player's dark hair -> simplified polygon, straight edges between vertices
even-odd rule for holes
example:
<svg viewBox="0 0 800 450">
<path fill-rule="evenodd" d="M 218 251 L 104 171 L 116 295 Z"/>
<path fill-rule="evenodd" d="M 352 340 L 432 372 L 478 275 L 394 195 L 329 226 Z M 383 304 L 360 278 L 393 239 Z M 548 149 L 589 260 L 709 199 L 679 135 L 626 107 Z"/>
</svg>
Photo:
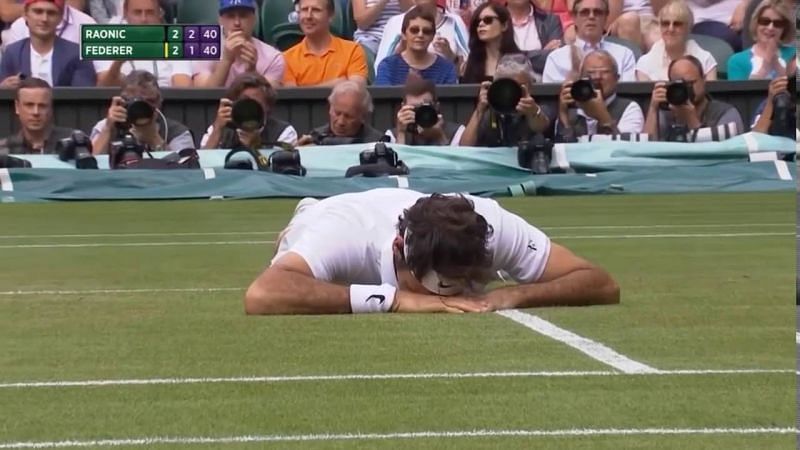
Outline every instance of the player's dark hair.
<svg viewBox="0 0 800 450">
<path fill-rule="evenodd" d="M 255 88 L 263 92 L 268 106 L 273 107 L 277 101 L 277 94 L 275 90 L 266 78 L 255 72 L 245 72 L 236 77 L 227 91 L 224 97 L 234 101 L 239 100 L 243 92 L 248 89 Z"/>
<path fill-rule="evenodd" d="M 19 94 L 22 89 L 43 88 L 52 91 L 51 87 L 46 81 L 39 78 L 31 77 L 27 77 L 19 82 L 15 92 L 17 100 L 19 98 Z"/>
<path fill-rule="evenodd" d="M 435 194 L 420 199 L 412 206 L 405 210 L 399 221 L 398 232 L 405 237 L 407 229 L 409 254 L 404 256 L 409 267 L 416 276 L 422 276 L 432 269 L 447 277 L 483 281 L 492 265 L 492 258 L 487 243 L 493 231 L 483 216 L 475 211 L 473 202 L 461 195 L 447 196 L 440 194 Z"/>
</svg>

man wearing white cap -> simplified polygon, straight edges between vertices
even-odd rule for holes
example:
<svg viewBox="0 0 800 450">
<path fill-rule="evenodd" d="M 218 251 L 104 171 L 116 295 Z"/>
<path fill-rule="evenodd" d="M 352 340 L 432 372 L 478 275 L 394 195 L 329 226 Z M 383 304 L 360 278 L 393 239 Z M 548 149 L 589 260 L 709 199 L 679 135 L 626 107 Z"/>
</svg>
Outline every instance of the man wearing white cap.
<svg viewBox="0 0 800 450">
<path fill-rule="evenodd" d="M 564 247 L 552 242 L 545 234 L 516 215 L 505 210 L 494 200 L 466 195 L 428 195 L 405 189 L 385 188 L 334 196 L 320 201 L 305 199 L 300 202 L 291 221 L 277 239 L 276 252 L 269 267 L 250 285 L 244 303 L 246 314 L 316 314 L 394 312 L 480 312 L 503 309 L 561 305 L 570 306 L 619 303 L 619 287 L 605 270 L 580 258 Z M 518 283 L 486 292 L 484 287 L 503 272 Z"/>
</svg>

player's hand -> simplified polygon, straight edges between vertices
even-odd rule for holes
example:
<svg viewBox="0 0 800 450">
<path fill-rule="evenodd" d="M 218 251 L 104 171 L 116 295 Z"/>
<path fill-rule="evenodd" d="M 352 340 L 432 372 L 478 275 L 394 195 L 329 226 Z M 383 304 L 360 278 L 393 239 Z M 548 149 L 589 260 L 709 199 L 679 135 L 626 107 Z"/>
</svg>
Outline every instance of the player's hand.
<svg viewBox="0 0 800 450">
<path fill-rule="evenodd" d="M 302 135 L 297 141 L 296 146 L 301 146 L 312 145 L 313 143 L 313 138 L 309 135 Z"/>
<path fill-rule="evenodd" d="M 0 87 L 5 88 L 7 88 L 16 89 L 19 85 L 21 81 L 21 77 L 18 75 L 14 75 L 6 78 L 1 82 L 0 83 Z"/>
<path fill-rule="evenodd" d="M 214 125 L 215 129 L 220 129 L 228 124 L 232 119 L 232 111 L 233 101 L 226 98 L 222 98 L 218 107 L 217 113 Z"/>
<path fill-rule="evenodd" d="M 450 297 L 420 294 L 404 291 L 397 291 L 393 308 L 393 312 L 408 313 L 454 313 L 477 312 L 484 312 L 489 310 L 489 304 L 485 301 L 455 296 Z"/>
<path fill-rule="evenodd" d="M 127 110 L 125 106 L 125 101 L 122 97 L 118 96 L 114 96 L 112 99 L 111 105 L 108 110 L 106 119 L 109 126 L 118 123 L 125 123 L 127 120 Z"/>
</svg>

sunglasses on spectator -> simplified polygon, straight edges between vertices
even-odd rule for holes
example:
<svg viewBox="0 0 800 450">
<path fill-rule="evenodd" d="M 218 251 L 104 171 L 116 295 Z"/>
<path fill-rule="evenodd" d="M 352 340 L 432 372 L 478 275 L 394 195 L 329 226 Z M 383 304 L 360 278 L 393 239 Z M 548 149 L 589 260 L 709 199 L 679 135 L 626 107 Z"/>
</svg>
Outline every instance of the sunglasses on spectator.
<svg viewBox="0 0 800 450">
<path fill-rule="evenodd" d="M 435 32 L 433 28 L 426 28 L 428 27 L 423 28 L 416 26 L 412 26 L 407 29 L 407 30 L 410 34 L 415 35 L 422 33 L 423 35 L 428 36 L 432 36 Z"/>
<path fill-rule="evenodd" d="M 586 8 L 577 11 L 578 16 L 585 18 L 592 16 L 598 17 L 602 17 L 607 15 L 607 11 L 602 9 L 596 8 Z"/>
<path fill-rule="evenodd" d="M 486 25 L 491 25 L 497 20 L 499 20 L 499 17 L 495 16 L 485 16 L 478 19 L 479 24 L 482 23 Z"/>
<path fill-rule="evenodd" d="M 772 25 L 776 28 L 784 28 L 786 25 L 786 20 L 782 19 L 772 19 L 765 17 L 760 17 L 757 22 L 759 26 L 767 26 Z"/>
<path fill-rule="evenodd" d="M 664 28 L 669 28 L 670 26 L 674 28 L 680 28 L 684 26 L 684 22 L 682 21 L 677 21 L 661 20 L 660 22 L 660 26 Z"/>
</svg>

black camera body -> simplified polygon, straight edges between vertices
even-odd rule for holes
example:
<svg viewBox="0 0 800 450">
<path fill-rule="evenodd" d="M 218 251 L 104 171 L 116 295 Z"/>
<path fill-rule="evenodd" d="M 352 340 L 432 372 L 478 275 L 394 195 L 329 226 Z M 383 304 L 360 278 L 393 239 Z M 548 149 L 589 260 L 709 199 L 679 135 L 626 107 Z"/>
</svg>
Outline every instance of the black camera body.
<svg viewBox="0 0 800 450">
<path fill-rule="evenodd" d="M 247 131 L 255 131 L 259 130 L 264 126 L 266 113 L 260 103 L 250 98 L 245 97 L 234 102 L 232 106 L 231 119 L 228 126 L 233 129 L 239 129 Z"/>
<path fill-rule="evenodd" d="M 676 80 L 667 84 L 666 89 L 666 93 L 667 103 L 662 105 L 665 109 L 669 109 L 669 105 L 677 106 L 684 105 L 691 103 L 694 98 L 694 92 L 691 84 L 688 83 L 684 80 Z"/>
<path fill-rule="evenodd" d="M 123 105 L 126 109 L 127 118 L 126 122 L 121 123 L 117 123 L 118 129 L 127 130 L 135 125 L 142 126 L 152 121 L 156 110 L 147 102 L 140 98 L 133 98 L 131 99 L 125 99 Z"/>
<path fill-rule="evenodd" d="M 144 154 L 146 150 L 144 146 L 140 144 L 132 134 L 128 133 L 123 135 L 120 139 L 110 142 L 109 156 L 110 168 L 114 169 L 126 166 L 140 161 L 144 158 Z"/>
<path fill-rule="evenodd" d="M 552 141 L 541 134 L 535 134 L 531 140 L 527 141 L 523 141 L 518 144 L 518 163 L 520 167 L 530 170 L 533 173 L 539 175 L 550 173 L 550 164 L 552 160 L 552 154 L 554 146 Z"/>
<path fill-rule="evenodd" d="M 593 81 L 589 78 L 582 78 L 573 82 L 570 88 L 570 93 L 573 99 L 577 102 L 585 102 L 590 100 L 596 96 L 596 93 Z"/>
<path fill-rule="evenodd" d="M 359 175 L 366 177 L 377 177 L 387 175 L 407 175 L 410 171 L 403 161 L 400 160 L 398 154 L 384 142 L 377 142 L 373 149 L 366 149 L 359 154 L 359 165 L 348 168 L 345 175 L 348 178 Z"/>
<path fill-rule="evenodd" d="M 797 97 L 796 90 L 796 75 L 788 79 L 787 90 L 776 94 L 773 98 L 773 113 L 768 133 L 774 136 L 783 136 L 794 140 L 796 136 L 796 124 L 797 120 L 796 109 L 796 101 Z"/>
<path fill-rule="evenodd" d="M 59 140 L 56 144 L 56 151 L 61 161 L 67 161 L 74 160 L 77 169 L 97 169 L 98 165 L 96 159 L 92 154 L 92 144 L 90 139 L 86 134 L 79 130 L 74 130 L 70 137 Z"/>
<path fill-rule="evenodd" d="M 310 136 L 314 145 L 344 145 L 360 143 L 360 138 L 354 137 L 336 136 L 327 132 L 320 132 L 312 129 Z"/>
<path fill-rule="evenodd" d="M 270 154 L 268 159 L 269 165 L 269 169 L 271 172 L 285 175 L 304 176 L 306 175 L 307 171 L 301 164 L 300 153 L 296 150 L 277 150 Z"/>
<path fill-rule="evenodd" d="M 423 129 L 431 128 L 437 124 L 439 120 L 439 112 L 435 105 L 428 103 L 425 103 L 418 105 L 414 108 L 415 116 L 415 122 L 413 125 L 413 132 L 417 131 L 416 127 L 419 127 Z"/>
<path fill-rule="evenodd" d="M 503 115 L 509 115 L 516 114 L 516 108 L 523 94 L 523 90 L 519 83 L 512 79 L 508 78 L 501 78 L 492 82 L 487 93 L 488 101 L 491 108 L 497 113 Z"/>
</svg>

